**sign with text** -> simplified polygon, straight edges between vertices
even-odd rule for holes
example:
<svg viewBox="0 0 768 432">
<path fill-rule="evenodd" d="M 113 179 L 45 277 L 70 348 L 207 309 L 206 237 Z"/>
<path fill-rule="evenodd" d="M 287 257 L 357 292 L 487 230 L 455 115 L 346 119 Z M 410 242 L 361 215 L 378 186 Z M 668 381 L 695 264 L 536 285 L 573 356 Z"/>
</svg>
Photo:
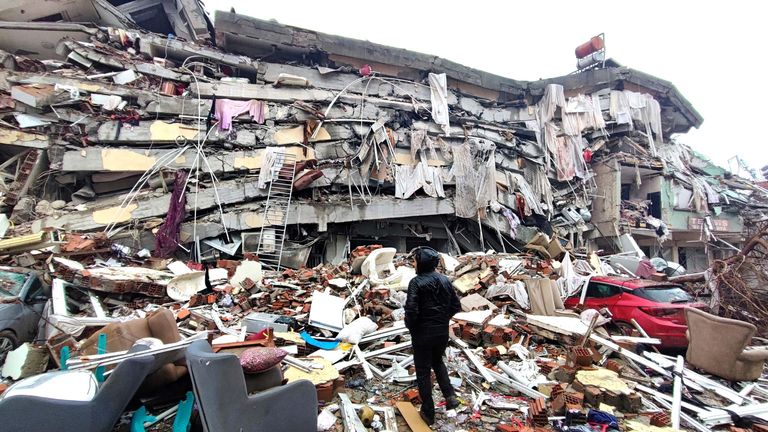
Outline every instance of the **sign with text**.
<svg viewBox="0 0 768 432">
<path fill-rule="evenodd" d="M 712 223 L 715 232 L 729 232 L 729 221 L 726 219 L 712 219 Z M 704 218 L 689 217 L 688 227 L 692 230 L 700 230 L 704 222 Z"/>
</svg>

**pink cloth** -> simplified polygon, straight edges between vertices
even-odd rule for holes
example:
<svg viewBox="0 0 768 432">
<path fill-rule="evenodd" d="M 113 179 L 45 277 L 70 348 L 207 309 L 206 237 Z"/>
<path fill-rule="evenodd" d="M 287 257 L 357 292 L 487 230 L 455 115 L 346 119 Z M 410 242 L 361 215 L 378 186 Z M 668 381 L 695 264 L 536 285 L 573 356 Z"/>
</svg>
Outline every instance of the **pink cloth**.
<svg viewBox="0 0 768 432">
<path fill-rule="evenodd" d="M 243 101 L 224 99 L 217 99 L 215 103 L 215 118 L 220 121 L 219 128 L 222 130 L 230 130 L 233 118 L 242 114 L 248 112 L 252 119 L 259 124 L 263 124 L 266 108 L 266 104 L 262 101 L 253 100 Z"/>
</svg>

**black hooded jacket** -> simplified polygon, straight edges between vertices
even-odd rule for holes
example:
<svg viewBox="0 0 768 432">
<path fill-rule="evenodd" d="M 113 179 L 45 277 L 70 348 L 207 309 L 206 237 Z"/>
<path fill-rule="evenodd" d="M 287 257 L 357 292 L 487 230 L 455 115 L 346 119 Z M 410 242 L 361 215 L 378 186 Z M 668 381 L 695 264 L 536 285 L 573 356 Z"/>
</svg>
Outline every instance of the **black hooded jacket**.
<svg viewBox="0 0 768 432">
<path fill-rule="evenodd" d="M 417 264 L 417 276 L 410 281 L 405 309 L 405 324 L 411 332 L 447 333 L 449 320 L 454 315 L 461 310 L 459 299 L 449 279 L 435 270 L 439 262 L 439 254 L 433 249 L 424 247 L 417 249 L 414 253 Z"/>
</svg>

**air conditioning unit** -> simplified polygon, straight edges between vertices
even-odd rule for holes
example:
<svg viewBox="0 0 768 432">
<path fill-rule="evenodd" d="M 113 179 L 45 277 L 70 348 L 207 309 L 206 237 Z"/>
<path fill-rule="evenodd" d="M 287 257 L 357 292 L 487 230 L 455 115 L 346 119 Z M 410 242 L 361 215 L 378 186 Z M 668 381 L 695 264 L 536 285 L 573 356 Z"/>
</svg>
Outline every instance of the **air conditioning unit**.
<svg viewBox="0 0 768 432">
<path fill-rule="evenodd" d="M 253 232 L 242 233 L 242 253 L 256 253 L 258 249 L 261 231 L 257 231 Z M 270 253 L 276 250 L 275 232 L 274 228 L 264 228 L 263 238 L 261 239 L 262 243 L 262 251 Z"/>
</svg>

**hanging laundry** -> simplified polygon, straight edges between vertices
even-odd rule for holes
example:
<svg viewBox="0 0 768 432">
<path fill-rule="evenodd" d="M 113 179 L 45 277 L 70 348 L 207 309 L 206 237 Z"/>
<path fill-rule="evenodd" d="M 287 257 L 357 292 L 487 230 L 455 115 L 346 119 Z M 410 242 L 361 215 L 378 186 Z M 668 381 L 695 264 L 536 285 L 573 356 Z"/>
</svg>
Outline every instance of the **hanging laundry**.
<svg viewBox="0 0 768 432">
<path fill-rule="evenodd" d="M 395 165 L 395 195 L 397 198 L 404 199 L 410 198 L 418 189 L 423 189 L 426 194 L 432 197 L 436 197 L 445 198 L 445 192 L 439 167 L 431 167 L 427 165 L 426 161 L 421 160 L 416 166 Z"/>
<path fill-rule="evenodd" d="M 647 94 L 628 91 L 623 91 L 629 103 L 631 116 L 633 120 L 640 122 L 644 125 L 652 156 L 657 156 L 657 147 L 654 135 L 659 144 L 663 144 L 663 136 L 661 128 L 661 111 L 659 103 L 651 95 Z"/>
<path fill-rule="evenodd" d="M 443 138 L 438 137 L 436 141 L 437 146 L 439 147 L 443 157 L 447 162 L 453 162 L 453 155 L 452 151 L 451 146 L 442 139 Z"/>
<path fill-rule="evenodd" d="M 571 138 L 567 137 L 558 141 L 558 149 L 555 155 L 555 162 L 558 181 L 570 181 L 576 175 L 575 166 L 575 162 L 573 158 L 574 151 L 573 150 L 573 142 Z"/>
<path fill-rule="evenodd" d="M 427 130 L 416 129 L 418 130 L 411 130 L 410 135 L 411 140 L 410 153 L 414 161 L 417 161 L 417 155 L 424 145 L 427 138 Z"/>
<path fill-rule="evenodd" d="M 504 207 L 502 210 L 502 212 L 509 224 L 510 228 L 509 234 L 512 239 L 516 239 L 517 235 L 517 229 L 521 223 L 520 219 L 518 217 L 510 208 Z"/>
<path fill-rule="evenodd" d="M 539 117 L 538 121 L 542 125 L 552 120 L 558 107 L 564 107 L 566 104 L 563 86 L 558 84 L 548 84 L 545 88 L 544 94 L 538 105 L 537 113 Z"/>
<path fill-rule="evenodd" d="M 434 122 L 441 126 L 446 136 L 450 136 L 449 119 L 447 81 L 446 74 L 438 74 L 430 73 L 428 78 L 431 92 L 432 118 Z"/>
<path fill-rule="evenodd" d="M 545 156 L 545 167 L 548 171 L 552 166 L 552 158 L 557 152 L 558 146 L 558 142 L 564 138 L 559 137 L 561 130 L 558 126 L 551 122 L 544 123 L 544 140 L 546 148 L 544 152 Z"/>
<path fill-rule="evenodd" d="M 265 119 L 265 114 L 267 107 L 266 103 L 263 101 L 252 100 L 244 101 L 225 99 L 217 99 L 215 103 L 215 118 L 220 121 L 219 126 L 220 130 L 229 130 L 231 127 L 232 119 L 244 113 L 248 112 L 254 122 L 259 124 L 263 124 Z"/>
<path fill-rule="evenodd" d="M 511 172 L 507 172 L 507 180 L 511 189 L 520 193 L 524 199 L 525 207 L 525 211 L 521 214 L 524 216 L 530 216 L 533 212 L 544 215 L 545 213 L 541 206 L 539 195 L 535 194 L 530 185 L 523 176 Z"/>
<path fill-rule="evenodd" d="M 562 116 L 563 128 L 566 134 L 572 136 L 580 136 L 584 130 L 589 129 L 600 130 L 605 128 L 605 124 L 599 104 L 599 98 L 580 94 L 575 97 L 569 98 L 566 106 L 563 110 Z"/>
<path fill-rule="evenodd" d="M 176 251 L 180 241 L 179 236 L 180 226 L 186 217 L 186 199 L 185 188 L 187 177 L 185 172 L 180 170 L 175 173 L 174 188 L 171 194 L 169 206 L 164 223 L 160 226 L 156 235 L 154 257 L 164 258 L 170 256 Z"/>
<path fill-rule="evenodd" d="M 477 214 L 476 199 L 475 178 L 473 168 L 473 160 L 470 146 L 467 140 L 463 144 L 453 147 L 454 162 L 449 175 L 456 178 L 454 203 L 456 215 L 460 217 L 469 218 L 475 218 Z"/>
<path fill-rule="evenodd" d="M 542 167 L 533 163 L 526 163 L 523 172 L 524 177 L 530 186 L 530 189 L 534 197 L 540 197 L 540 202 L 544 204 L 546 208 L 542 207 L 543 214 L 548 214 L 552 212 L 554 199 L 553 194 L 553 189 L 548 177 Z"/>
<path fill-rule="evenodd" d="M 270 183 L 276 177 L 278 172 L 284 163 L 285 155 L 284 150 L 272 147 L 267 147 L 260 168 L 258 180 L 258 187 L 261 189 L 265 189 L 268 183 Z"/>
<path fill-rule="evenodd" d="M 610 116 L 615 120 L 617 124 L 632 124 L 632 120 L 631 115 L 629 102 L 626 93 L 623 91 L 612 90 L 610 94 Z"/>
<path fill-rule="evenodd" d="M 575 176 L 583 179 L 587 177 L 588 173 L 588 168 L 584 159 L 584 147 L 589 145 L 585 138 L 578 136 L 580 137 L 568 137 L 572 141 L 571 145 L 571 149 L 573 153 L 571 157 L 574 163 L 574 168 Z"/>
</svg>

